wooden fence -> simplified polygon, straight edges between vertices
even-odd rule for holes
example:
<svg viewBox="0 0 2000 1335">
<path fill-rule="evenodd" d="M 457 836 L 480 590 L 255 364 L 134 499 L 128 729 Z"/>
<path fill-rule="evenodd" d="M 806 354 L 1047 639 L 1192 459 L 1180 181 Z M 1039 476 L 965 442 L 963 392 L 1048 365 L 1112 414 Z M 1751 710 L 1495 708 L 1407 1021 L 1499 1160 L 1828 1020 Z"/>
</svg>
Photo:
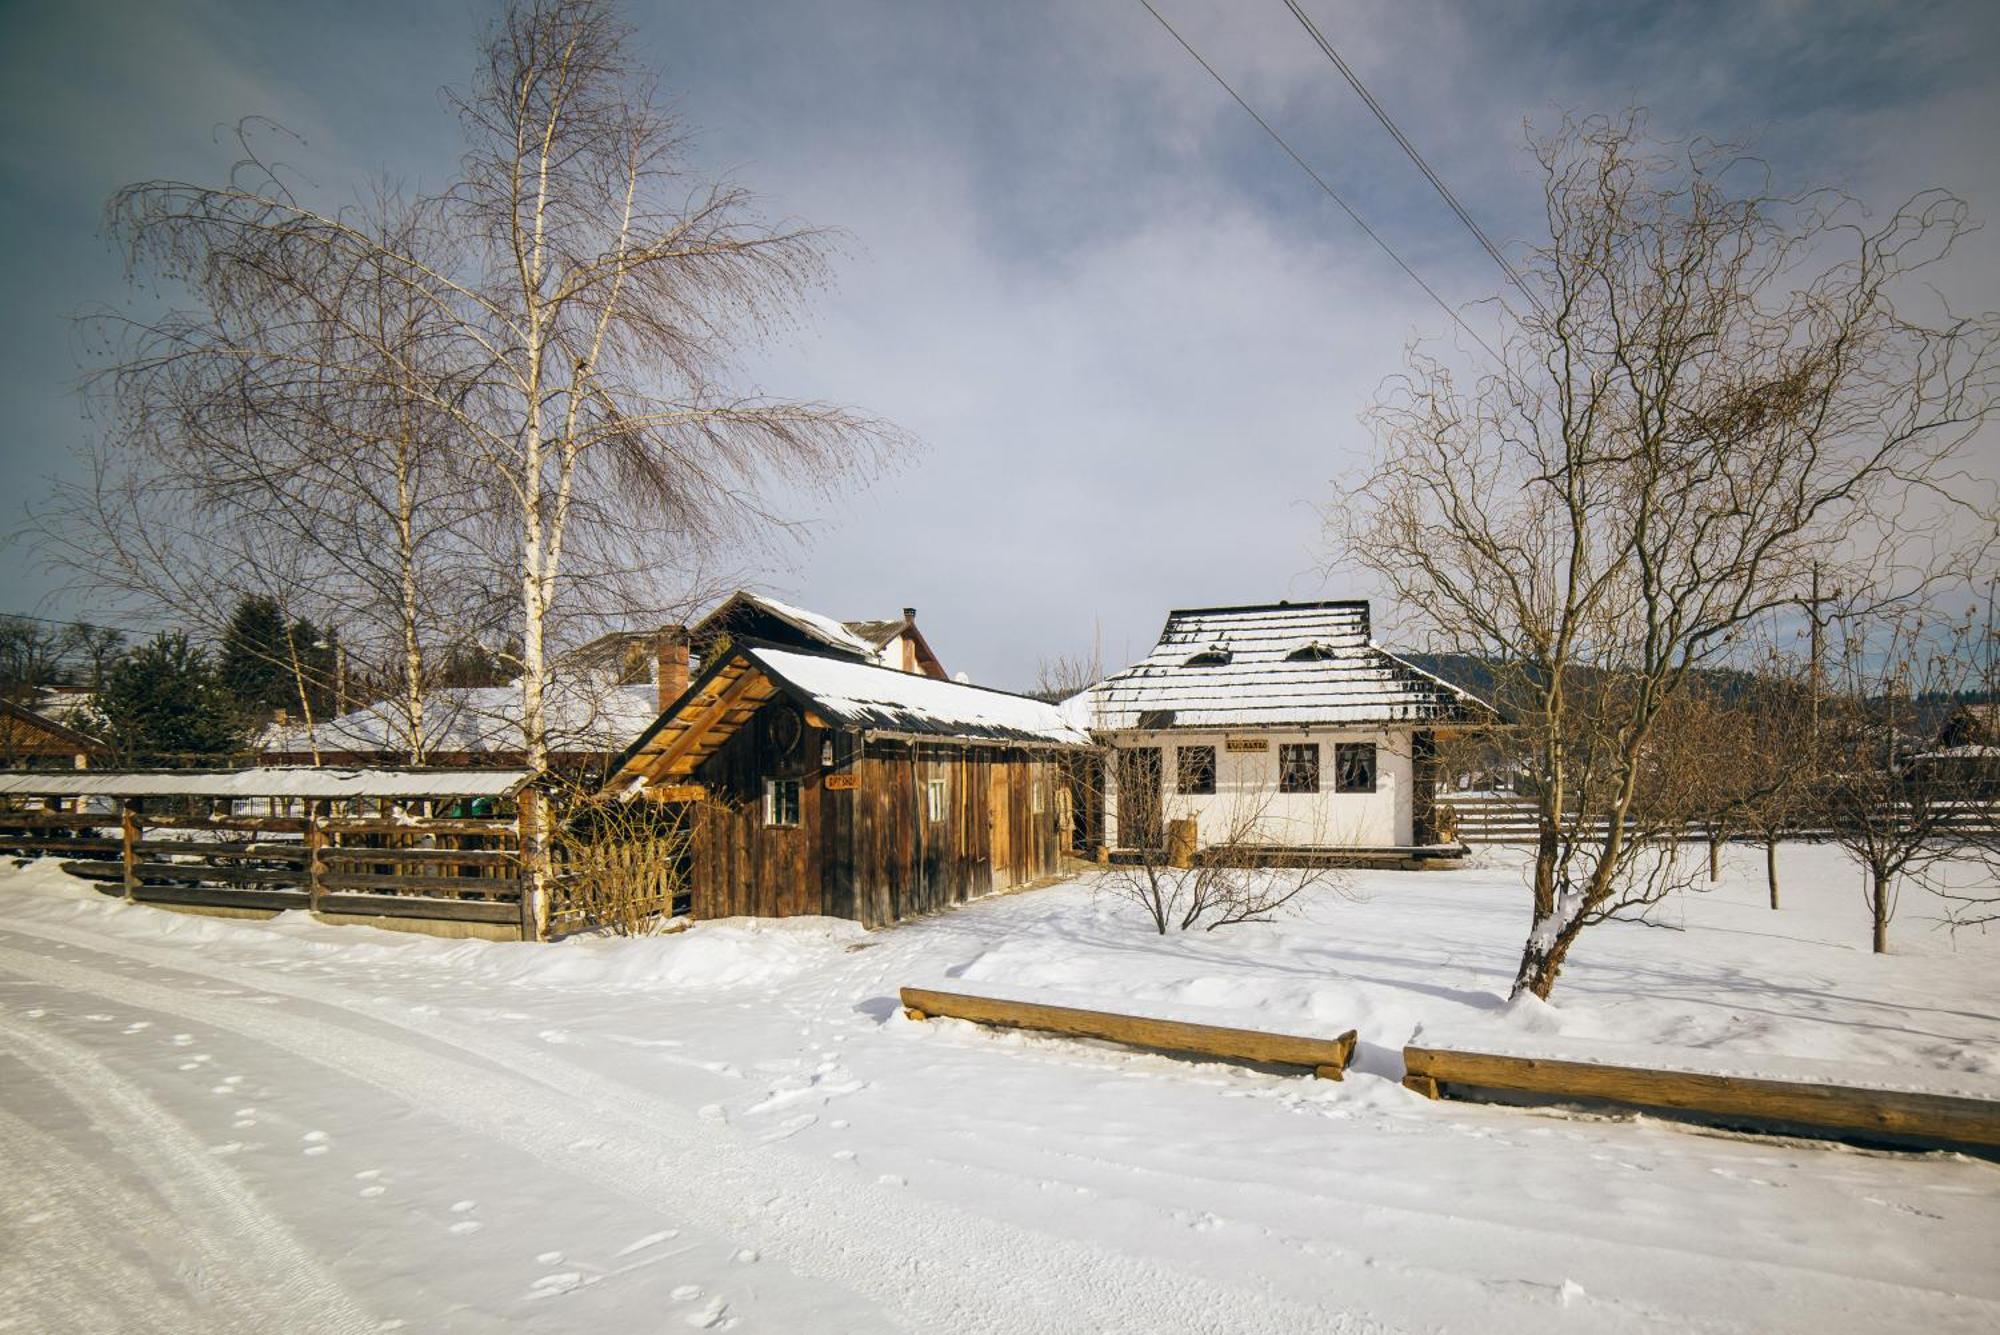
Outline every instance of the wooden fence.
<svg viewBox="0 0 2000 1335">
<path fill-rule="evenodd" d="M 523 893 L 521 819 L 441 818 L 411 814 L 333 815 L 326 801 L 303 802 L 301 815 L 268 816 L 149 813 L 145 799 L 122 799 L 116 812 L 37 811 L 0 813 L 0 852 L 62 857 L 64 869 L 87 878 L 119 884 L 128 901 L 178 906 L 263 911 L 302 909 L 333 915 L 408 918 L 512 927 L 526 939 L 537 939 L 544 929 Z"/>
<path fill-rule="evenodd" d="M 1439 807 L 1448 807 L 1457 819 L 1458 838 L 1468 845 L 1516 843 L 1534 843 L 1537 833 L 1537 809 L 1534 798 L 1502 794 L 1440 794 L 1437 799 Z M 1964 820 L 1990 835 L 2000 835 L 1991 802 L 1968 803 Z M 1786 838 L 1825 839 L 1834 833 L 1824 825 L 1805 824 L 1786 832 Z M 1696 822 L 1687 823 L 1681 837 L 1695 842 L 1706 837 L 1706 829 Z M 1750 837 L 1745 831 L 1731 831 L 1732 840 Z"/>
</svg>

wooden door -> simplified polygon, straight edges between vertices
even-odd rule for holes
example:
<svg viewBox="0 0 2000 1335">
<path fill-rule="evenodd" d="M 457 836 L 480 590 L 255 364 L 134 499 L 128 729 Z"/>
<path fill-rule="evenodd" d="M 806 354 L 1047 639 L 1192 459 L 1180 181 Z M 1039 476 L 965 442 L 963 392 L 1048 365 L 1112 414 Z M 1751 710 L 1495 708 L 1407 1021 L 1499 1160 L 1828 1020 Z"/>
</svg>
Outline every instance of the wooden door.
<svg viewBox="0 0 2000 1335">
<path fill-rule="evenodd" d="M 1162 753 L 1160 747 L 1120 749 L 1117 789 L 1118 845 L 1127 848 L 1160 848 L 1163 842 L 1162 787 Z"/>
<path fill-rule="evenodd" d="M 989 794 L 990 845 L 993 881 L 996 889 L 1010 883 L 1009 871 L 1012 866 L 1011 780 L 1012 767 L 1004 763 L 994 763 L 988 767 L 990 775 Z"/>
</svg>

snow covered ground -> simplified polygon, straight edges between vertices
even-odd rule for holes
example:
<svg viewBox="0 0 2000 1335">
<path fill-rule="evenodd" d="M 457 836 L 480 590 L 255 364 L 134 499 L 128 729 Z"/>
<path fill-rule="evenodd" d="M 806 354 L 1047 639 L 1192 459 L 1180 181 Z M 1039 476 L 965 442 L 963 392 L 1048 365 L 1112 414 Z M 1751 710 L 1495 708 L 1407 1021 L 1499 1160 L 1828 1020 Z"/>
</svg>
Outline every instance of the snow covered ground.
<svg viewBox="0 0 2000 1335">
<path fill-rule="evenodd" d="M 1749 1070 L 1790 1058 L 1862 1063 L 1896 1083 L 1992 1091 L 2000 1080 L 1999 938 L 1938 931 L 1934 907 L 1911 894 L 1884 959 L 1869 955 L 1856 874 L 1830 849 L 1785 850 L 1786 908 L 1762 908 L 1761 856 L 1732 849 L 1722 889 L 1674 904 L 1655 926 L 1612 924 L 1586 935 L 1550 1007 L 1501 1004 L 1527 914 L 1514 852 L 1453 873 L 1366 873 L 1286 922 L 1163 940 L 1085 880 L 995 900 L 885 933 L 822 920 L 703 924 L 677 937 L 532 946 L 440 941 L 295 920 L 231 922 L 121 906 L 44 864 L 0 873 L 0 1327 L 30 1331 L 1021 1331 L 1991 1331 L 2000 1325 L 2000 1164 L 1712 1134 L 1657 1121 L 1426 1102 L 1398 1088 L 1400 1046 L 1415 1032 L 1685 1053 Z M 1132 1004 L 1222 1022 L 1361 1034 L 1355 1070 L 1343 1084 L 900 1016 L 894 989 L 915 982 Z"/>
</svg>

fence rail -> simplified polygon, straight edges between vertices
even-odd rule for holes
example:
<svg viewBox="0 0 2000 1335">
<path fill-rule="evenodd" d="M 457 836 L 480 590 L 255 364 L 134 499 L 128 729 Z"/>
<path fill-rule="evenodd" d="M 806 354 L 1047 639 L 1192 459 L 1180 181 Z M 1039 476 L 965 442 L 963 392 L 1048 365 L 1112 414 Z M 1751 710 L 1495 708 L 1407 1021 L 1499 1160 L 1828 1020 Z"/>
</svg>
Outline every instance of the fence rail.
<svg viewBox="0 0 2000 1335">
<path fill-rule="evenodd" d="M 1498 795 L 1439 795 L 1436 802 L 1456 815 L 1458 837 L 1467 844 L 1533 843 L 1537 836 L 1538 807 L 1532 798 Z M 1990 802 L 1969 803 L 1957 822 L 1979 833 L 2000 837 L 2000 819 Z M 1810 822 L 1786 828 L 1786 838 L 1829 838 L 1835 833 L 1827 824 Z M 1699 822 L 1690 821 L 1682 828 L 1681 837 L 1690 841 L 1705 838 L 1708 831 Z M 1746 831 L 1730 831 L 1730 838 L 1748 838 Z M 1589 828 L 1601 834 L 1605 824 L 1600 820 Z"/>
<path fill-rule="evenodd" d="M 525 893 L 523 821 L 535 802 L 524 793 L 522 819 L 330 814 L 326 801 L 308 801 L 299 816 L 196 815 L 181 811 L 146 811 L 146 799 L 122 798 L 117 811 L 0 811 L 0 854 L 57 857 L 75 875 L 117 885 L 128 901 L 184 907 L 262 911 L 301 909 L 324 913 L 512 926 L 526 939 L 541 939 L 547 932 L 546 910 Z"/>
</svg>

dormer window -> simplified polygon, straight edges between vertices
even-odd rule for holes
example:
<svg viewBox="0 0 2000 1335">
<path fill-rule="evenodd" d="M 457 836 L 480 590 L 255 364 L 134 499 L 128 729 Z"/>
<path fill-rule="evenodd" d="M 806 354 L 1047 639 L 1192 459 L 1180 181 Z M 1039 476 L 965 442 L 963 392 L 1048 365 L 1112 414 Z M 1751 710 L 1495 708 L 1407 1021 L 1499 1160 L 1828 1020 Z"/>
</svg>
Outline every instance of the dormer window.
<svg viewBox="0 0 2000 1335">
<path fill-rule="evenodd" d="M 1341 655 L 1337 647 L 1325 641 L 1315 640 L 1300 646 L 1286 655 L 1288 661 L 1321 661 L 1335 659 Z"/>
<path fill-rule="evenodd" d="M 1210 645 L 1186 659 L 1184 665 L 1190 667 L 1227 665 L 1233 660 L 1233 652 L 1226 644 L 1218 642 Z"/>
</svg>

